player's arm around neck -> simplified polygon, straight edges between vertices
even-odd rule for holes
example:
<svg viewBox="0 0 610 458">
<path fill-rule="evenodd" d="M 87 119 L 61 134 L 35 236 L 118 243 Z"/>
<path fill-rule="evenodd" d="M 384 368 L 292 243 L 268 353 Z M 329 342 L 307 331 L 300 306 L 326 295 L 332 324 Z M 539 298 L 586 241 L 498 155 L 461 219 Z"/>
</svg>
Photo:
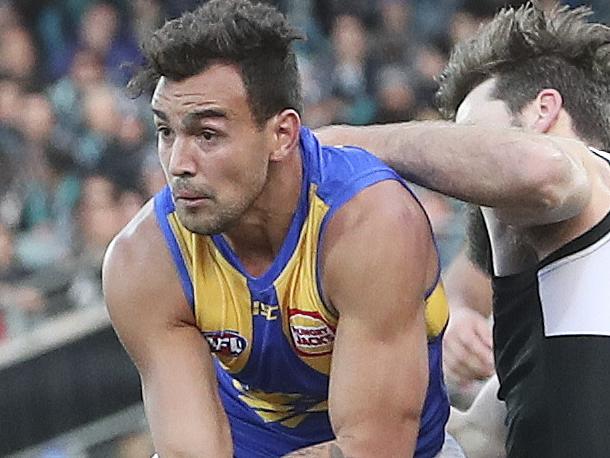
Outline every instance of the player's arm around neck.
<svg viewBox="0 0 610 458">
<path fill-rule="evenodd" d="M 211 354 L 194 323 L 194 318 L 185 298 L 169 253 L 166 248 L 149 202 L 136 218 L 113 242 L 109 248 L 104 262 L 103 279 L 105 297 L 115 330 L 137 367 L 142 381 L 144 403 L 156 450 L 161 457 L 232 457 L 232 444 L 228 423 L 218 396 Z"/>
<path fill-rule="evenodd" d="M 325 295 L 339 313 L 339 317 L 330 377 L 329 410 L 336 441 L 293 456 L 361 458 L 370 456 L 405 457 L 413 455 L 418 435 L 420 418 L 428 382 L 427 341 L 424 316 L 424 295 L 436 273 L 436 258 L 428 225 L 423 212 L 410 194 L 398 182 L 382 182 L 363 191 L 338 212 L 329 224 L 322 249 L 323 278 L 322 283 Z"/>
<path fill-rule="evenodd" d="M 416 122 L 360 127 L 335 126 L 322 129 L 316 134 L 324 144 L 358 145 L 374 153 L 410 181 L 450 196 L 480 205 L 499 209 L 498 217 L 512 225 L 546 224 L 568 219 L 578 214 L 589 201 L 591 192 L 589 176 L 581 158 L 586 146 L 574 140 L 524 132 L 516 129 L 454 124 L 448 122 L 434 121 L 430 122 Z"/>
</svg>

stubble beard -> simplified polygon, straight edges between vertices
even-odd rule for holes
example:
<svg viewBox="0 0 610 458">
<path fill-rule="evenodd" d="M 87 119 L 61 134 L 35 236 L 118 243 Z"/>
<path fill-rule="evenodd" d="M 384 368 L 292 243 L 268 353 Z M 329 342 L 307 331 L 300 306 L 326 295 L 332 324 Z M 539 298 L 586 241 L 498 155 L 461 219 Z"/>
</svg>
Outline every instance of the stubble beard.
<svg viewBox="0 0 610 458">
<path fill-rule="evenodd" d="M 217 209 L 211 212 L 204 209 L 199 209 L 194 211 L 186 209 L 177 209 L 177 215 L 179 220 L 185 228 L 194 233 L 206 236 L 216 235 L 225 232 L 233 226 L 239 219 L 245 211 L 243 204 L 239 205 L 226 206 L 223 208 Z"/>
<path fill-rule="evenodd" d="M 177 208 L 177 213 L 179 221 L 190 231 L 197 234 L 207 236 L 215 235 L 225 233 L 237 224 L 242 217 L 252 206 L 262 193 L 266 183 L 267 177 L 267 169 L 252 177 L 248 187 L 251 191 L 245 194 L 239 201 L 228 204 L 219 203 L 216 197 L 212 199 L 212 210 L 198 209 L 191 211 L 185 208 Z"/>
</svg>

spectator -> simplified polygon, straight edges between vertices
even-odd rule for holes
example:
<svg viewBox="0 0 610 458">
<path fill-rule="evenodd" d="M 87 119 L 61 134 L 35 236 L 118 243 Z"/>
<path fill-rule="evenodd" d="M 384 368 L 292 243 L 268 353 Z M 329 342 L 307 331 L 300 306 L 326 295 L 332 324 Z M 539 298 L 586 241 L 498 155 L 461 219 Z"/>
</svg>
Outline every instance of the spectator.
<svg viewBox="0 0 610 458">
<path fill-rule="evenodd" d="M 23 331 L 30 323 L 43 309 L 45 304 L 43 293 L 37 288 L 26 283 L 31 272 L 20 263 L 16 255 L 14 243 L 14 235 L 6 225 L 0 223 L 0 342 L 8 337 L 13 336 Z"/>
<path fill-rule="evenodd" d="M 139 43 L 146 39 L 148 33 L 163 24 L 164 14 L 162 2 L 159 0 L 134 0 L 132 3 L 132 8 L 133 12 L 131 24 L 134 34 Z"/>
<path fill-rule="evenodd" d="M 99 174 L 92 174 L 84 180 L 77 213 L 78 217 L 78 256 L 75 260 L 74 267 L 75 276 L 70 288 L 70 297 L 77 307 L 103 306 L 103 298 L 101 292 L 101 270 L 102 260 L 107 246 L 112 239 L 119 231 L 135 214 L 144 203 L 144 199 L 138 191 L 122 188 L 118 182 L 113 178 Z"/>
<path fill-rule="evenodd" d="M 117 89 L 104 84 L 93 86 L 84 91 L 82 102 L 83 116 L 82 124 L 83 130 L 79 138 L 77 160 L 85 169 L 92 171 L 99 167 L 103 157 L 108 154 L 107 151 L 118 146 L 118 134 L 121 124 L 121 118 L 119 110 Z"/>
<path fill-rule="evenodd" d="M 435 81 L 436 76 L 440 74 L 446 63 L 447 56 L 433 43 L 419 46 L 415 53 L 414 64 L 414 72 L 417 76 L 416 92 L 418 111 L 424 111 L 435 106 L 434 97 L 439 85 Z"/>
<path fill-rule="evenodd" d="M 117 89 L 107 85 L 93 86 L 84 92 L 83 101 L 83 126 L 87 128 L 79 139 L 78 152 L 78 160 L 82 167 L 91 172 L 98 171 L 113 175 L 126 187 L 141 187 L 141 168 L 150 140 L 149 130 L 138 111 L 137 105 L 127 105 Z"/>
<path fill-rule="evenodd" d="M 104 70 L 103 63 L 94 51 L 83 48 L 76 52 L 70 67 L 69 73 L 49 88 L 49 97 L 54 107 L 63 128 L 74 137 L 83 132 L 83 114 L 82 110 L 84 93 L 88 90 L 104 84 Z"/>
<path fill-rule="evenodd" d="M 21 86 L 30 90 L 36 90 L 40 89 L 40 82 L 36 71 L 37 61 L 37 55 L 32 37 L 26 28 L 18 24 L 14 24 L 0 28 L 0 74 L 7 76 L 19 82 Z"/>
<path fill-rule="evenodd" d="M 345 14 L 338 16 L 334 24 L 332 35 L 333 63 L 332 80 L 332 93 L 339 101 L 339 110 L 336 115 L 335 122 L 346 122 L 354 124 L 363 124 L 371 121 L 374 113 L 374 103 L 370 94 L 371 90 L 371 62 L 368 55 L 366 31 L 362 22 L 357 16 Z"/>
<path fill-rule="evenodd" d="M 0 224 L 4 224 L 12 228 L 18 225 L 22 210 L 23 202 L 21 190 L 21 184 L 16 177 L 18 153 L 23 148 L 23 140 L 16 127 L 18 115 L 21 92 L 18 84 L 11 80 L 0 80 Z"/>
<path fill-rule="evenodd" d="M 45 240 L 49 236 L 48 243 L 53 243 L 55 250 L 50 247 L 52 252 L 64 253 L 69 248 L 71 228 L 71 213 L 78 196 L 78 180 L 76 176 L 76 167 L 69 153 L 61 148 L 60 134 L 57 133 L 55 118 L 50 102 L 41 93 L 25 96 L 18 127 L 25 142 L 18 158 L 19 164 L 20 182 L 22 186 L 23 206 L 20 222 L 20 227 L 36 240 L 40 234 Z M 56 259 L 52 258 L 42 262 L 51 262 Z M 45 250 L 46 255 L 51 252 Z"/>
<path fill-rule="evenodd" d="M 79 38 L 79 47 L 94 51 L 104 63 L 107 80 L 118 85 L 124 85 L 130 76 L 121 67 L 123 63 L 136 61 L 139 54 L 130 30 L 122 31 L 119 10 L 110 3 L 94 3 L 86 12 L 80 23 Z"/>
<path fill-rule="evenodd" d="M 12 2 L 8 0 L 0 0 L 0 30 L 4 30 L 8 28 L 19 24 L 20 20 L 19 15 Z"/>
<path fill-rule="evenodd" d="M 387 66 L 379 73 L 378 94 L 377 92 L 378 108 L 376 122 L 383 123 L 406 121 L 413 119 L 416 112 L 416 103 L 417 101 L 412 81 L 403 69 L 392 66 Z"/>
<path fill-rule="evenodd" d="M 381 0 L 379 6 L 381 21 L 381 25 L 372 38 L 375 58 L 382 64 L 395 64 L 400 66 L 406 65 L 409 61 L 416 45 L 415 40 L 411 33 L 410 23 L 411 19 L 411 11 L 409 7 L 409 3 L 405 0 Z"/>
</svg>

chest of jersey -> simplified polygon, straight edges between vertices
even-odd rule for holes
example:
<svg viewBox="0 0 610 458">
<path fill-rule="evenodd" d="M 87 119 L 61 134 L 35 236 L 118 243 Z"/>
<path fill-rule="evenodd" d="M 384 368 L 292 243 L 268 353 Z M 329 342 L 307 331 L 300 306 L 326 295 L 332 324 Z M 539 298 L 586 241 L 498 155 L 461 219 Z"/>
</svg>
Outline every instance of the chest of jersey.
<svg viewBox="0 0 610 458">
<path fill-rule="evenodd" d="M 292 434 L 298 430 L 299 438 L 332 438 L 327 405 L 330 372 L 338 319 L 325 305 L 321 297 L 318 264 L 325 228 L 335 212 L 360 191 L 382 180 L 399 180 L 395 173 L 366 152 L 352 149 L 344 151 L 320 148 L 306 131 L 302 149 L 304 168 L 302 190 L 293 220 L 278 254 L 267 271 L 258 278 L 249 274 L 222 235 L 204 236 L 189 232 L 178 220 L 168 187 L 155 198 L 158 220 L 177 268 L 186 298 L 191 304 L 202 338 L 215 356 L 220 395 L 230 419 L 247 424 Z M 428 399 L 428 412 L 444 410 L 447 404 L 440 372 L 440 337 L 447 321 L 449 310 L 439 281 L 428 297 L 425 312 L 430 340 L 429 353 L 431 372 Z M 371 314 L 377 304 L 371 303 Z"/>
<path fill-rule="evenodd" d="M 296 377 L 309 378 L 315 373 L 326 377 L 330 370 L 330 362 L 337 321 L 322 302 L 318 289 L 317 264 L 317 246 L 321 222 L 328 208 L 315 194 L 313 185 L 309 193 L 308 205 L 301 215 L 295 215 L 295 219 L 303 218 L 299 231 L 290 231 L 280 253 L 267 272 L 260 277 L 252 277 L 245 270 L 222 236 L 204 237 L 191 234 L 184 230 L 174 218 L 170 217 L 170 221 L 181 245 L 191 258 L 187 263 L 193 286 L 194 310 L 198 326 L 213 352 L 226 370 L 242 383 L 272 391 L 289 386 L 294 390 L 301 384 L 298 380 L 285 380 Z M 265 374 L 274 374 L 279 377 L 275 383 Z"/>
</svg>

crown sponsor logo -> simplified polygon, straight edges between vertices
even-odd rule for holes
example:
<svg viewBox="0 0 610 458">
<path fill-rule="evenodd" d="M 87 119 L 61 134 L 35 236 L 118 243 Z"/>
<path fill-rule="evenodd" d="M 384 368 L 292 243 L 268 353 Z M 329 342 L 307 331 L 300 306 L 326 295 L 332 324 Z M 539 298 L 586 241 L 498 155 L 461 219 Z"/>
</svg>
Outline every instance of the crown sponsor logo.
<svg viewBox="0 0 610 458">
<path fill-rule="evenodd" d="M 295 347 L 299 354 L 306 356 L 319 356 L 331 354 L 335 337 L 335 330 L 331 325 L 327 323 L 319 313 L 315 312 L 302 311 L 292 309 L 289 313 L 289 325 L 292 339 Z"/>
</svg>

